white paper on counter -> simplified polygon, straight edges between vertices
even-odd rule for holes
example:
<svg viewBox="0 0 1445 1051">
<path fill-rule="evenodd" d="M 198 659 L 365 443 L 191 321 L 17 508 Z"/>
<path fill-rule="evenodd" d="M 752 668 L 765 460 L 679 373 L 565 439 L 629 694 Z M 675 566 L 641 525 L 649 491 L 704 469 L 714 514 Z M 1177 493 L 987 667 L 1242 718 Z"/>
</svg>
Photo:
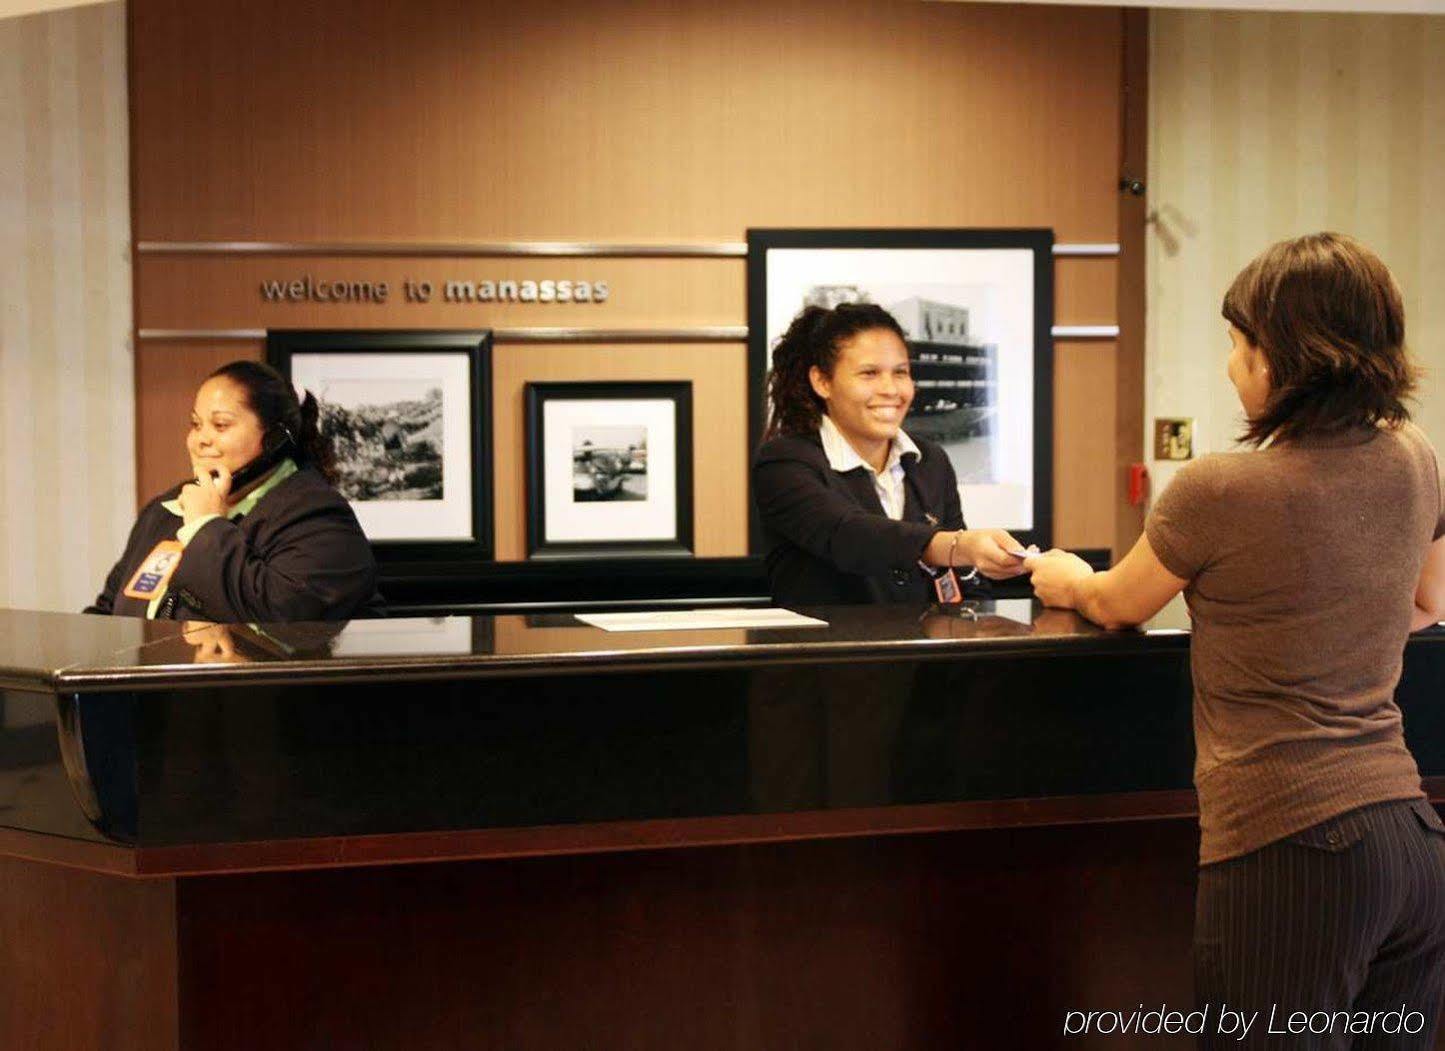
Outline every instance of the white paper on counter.
<svg viewBox="0 0 1445 1051">
<path fill-rule="evenodd" d="M 827 627 L 827 622 L 780 608 L 706 608 L 702 609 L 577 614 L 575 619 L 607 631 L 619 632 L 634 631 L 666 631 L 708 629 L 764 628 L 802 628 Z"/>
</svg>

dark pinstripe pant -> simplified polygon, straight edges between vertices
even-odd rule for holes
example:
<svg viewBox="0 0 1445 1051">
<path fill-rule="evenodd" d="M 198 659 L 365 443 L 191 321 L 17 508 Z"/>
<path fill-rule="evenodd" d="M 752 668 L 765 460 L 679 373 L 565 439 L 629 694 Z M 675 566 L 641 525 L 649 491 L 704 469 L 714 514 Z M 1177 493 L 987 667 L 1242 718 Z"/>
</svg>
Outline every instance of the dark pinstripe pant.
<svg viewBox="0 0 1445 1051">
<path fill-rule="evenodd" d="M 1209 1008 L 1202 1048 L 1286 1048 L 1296 1051 L 1352 1049 L 1431 1049 L 1445 980 L 1445 828 L 1427 801 L 1373 803 L 1240 857 L 1200 868 L 1194 943 L 1197 1005 Z M 1418 1015 L 1392 1033 L 1393 1015 L 1376 1019 L 1375 1032 L 1364 1036 L 1361 1012 L 1396 1012 L 1402 1006 Z M 1255 1020 L 1245 1040 L 1237 1024 L 1232 1032 L 1218 1033 L 1225 1006 Z M 1288 1032 L 1292 1013 L 1330 1012 L 1328 1030 L 1323 1015 L 1313 1014 L 1303 1032 Z M 1422 1032 L 1404 1032 L 1422 1022 Z"/>
</svg>

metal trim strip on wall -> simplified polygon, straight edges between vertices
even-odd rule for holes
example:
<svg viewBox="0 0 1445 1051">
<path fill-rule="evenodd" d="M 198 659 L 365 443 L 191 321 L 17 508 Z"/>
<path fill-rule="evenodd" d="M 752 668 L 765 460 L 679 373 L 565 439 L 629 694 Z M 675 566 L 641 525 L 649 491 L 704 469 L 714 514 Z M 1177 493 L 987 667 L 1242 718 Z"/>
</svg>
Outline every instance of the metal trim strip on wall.
<svg viewBox="0 0 1445 1051">
<path fill-rule="evenodd" d="M 494 341 L 500 343 L 560 343 L 575 342 L 658 343 L 745 342 L 748 338 L 747 326 L 700 326 L 674 329 L 610 329 L 563 327 L 498 328 L 492 330 Z M 143 329 L 136 330 L 138 339 L 149 341 L 196 341 L 201 340 L 232 341 L 265 340 L 266 329 Z M 1057 325 L 1050 332 L 1054 339 L 1116 339 L 1120 333 L 1118 325 Z"/>
<path fill-rule="evenodd" d="M 420 256 L 445 257 L 599 257 L 668 258 L 746 258 L 746 242 L 667 243 L 649 244 L 565 242 L 502 242 L 480 243 L 446 242 L 187 242 L 137 241 L 136 252 L 143 255 L 281 255 L 304 256 Z M 1119 255 L 1119 244 L 1055 244 L 1052 251 L 1056 257 L 1106 257 Z"/>
<path fill-rule="evenodd" d="M 1076 244 L 1054 244 L 1053 253 L 1056 257 L 1118 257 L 1121 251 L 1120 245 L 1116 243 L 1078 243 Z"/>
<path fill-rule="evenodd" d="M 492 328 L 493 340 L 499 343 L 559 343 L 574 342 L 659 343 L 742 342 L 747 340 L 747 328 L 743 326 L 699 326 L 673 329 L 615 329 L 560 327 Z M 266 329 L 143 329 L 136 330 L 138 339 L 150 341 L 191 341 L 200 340 L 233 341 L 265 340 Z"/>
<path fill-rule="evenodd" d="M 561 327 L 498 328 L 493 330 L 494 341 L 504 343 L 598 342 L 648 343 L 667 342 L 745 342 L 749 336 L 746 326 L 699 326 L 674 329 L 600 329 Z"/>
<path fill-rule="evenodd" d="M 507 257 L 621 257 L 662 258 L 690 257 L 729 258 L 746 256 L 746 243 L 736 242 L 681 243 L 489 242 L 175 242 L 143 241 L 135 245 L 138 254 L 234 255 Z"/>
</svg>

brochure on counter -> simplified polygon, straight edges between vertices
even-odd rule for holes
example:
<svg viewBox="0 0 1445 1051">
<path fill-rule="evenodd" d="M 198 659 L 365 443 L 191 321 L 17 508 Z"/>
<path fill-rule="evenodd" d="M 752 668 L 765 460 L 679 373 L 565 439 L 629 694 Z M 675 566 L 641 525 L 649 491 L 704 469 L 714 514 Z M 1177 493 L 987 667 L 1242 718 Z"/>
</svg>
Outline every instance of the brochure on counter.
<svg viewBox="0 0 1445 1051">
<path fill-rule="evenodd" d="M 619 632 L 634 631 L 667 631 L 708 629 L 775 628 L 785 629 L 827 627 L 827 622 L 780 608 L 707 608 L 703 609 L 576 614 L 578 620 L 607 631 Z"/>
</svg>

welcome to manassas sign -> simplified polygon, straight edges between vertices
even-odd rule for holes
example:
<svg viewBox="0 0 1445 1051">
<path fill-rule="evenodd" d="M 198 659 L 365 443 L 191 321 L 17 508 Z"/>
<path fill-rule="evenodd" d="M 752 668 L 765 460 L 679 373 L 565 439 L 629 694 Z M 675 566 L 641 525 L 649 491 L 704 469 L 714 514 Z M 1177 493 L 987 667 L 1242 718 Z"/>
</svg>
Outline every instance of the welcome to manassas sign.
<svg viewBox="0 0 1445 1051">
<path fill-rule="evenodd" d="M 461 303 L 479 302 L 602 303 L 608 299 L 610 289 L 607 281 L 537 280 L 485 280 L 477 281 L 448 279 L 440 283 L 443 301 Z M 334 280 L 304 275 L 291 280 L 273 279 L 260 282 L 261 298 L 271 303 L 386 303 L 393 291 L 388 281 Z M 438 285 L 430 281 L 402 279 L 401 288 L 404 302 L 431 303 Z"/>
</svg>

